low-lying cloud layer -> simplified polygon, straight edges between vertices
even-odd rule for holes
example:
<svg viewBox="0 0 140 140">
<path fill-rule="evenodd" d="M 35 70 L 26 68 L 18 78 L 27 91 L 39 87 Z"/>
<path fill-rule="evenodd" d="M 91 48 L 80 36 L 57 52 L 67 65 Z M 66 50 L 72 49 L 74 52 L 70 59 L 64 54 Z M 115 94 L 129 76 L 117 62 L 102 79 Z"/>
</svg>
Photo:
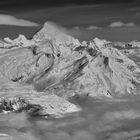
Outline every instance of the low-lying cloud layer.
<svg viewBox="0 0 140 140">
<path fill-rule="evenodd" d="M 92 30 L 101 29 L 101 27 L 90 25 L 92 26 L 89 26 L 85 29 L 89 30 Z"/>
<path fill-rule="evenodd" d="M 30 27 L 34 26 L 38 26 L 38 24 L 34 22 L 23 19 L 19 19 L 15 17 L 10 15 L 0 14 L 0 25 L 7 25 L 22 26 Z"/>
<path fill-rule="evenodd" d="M 113 22 L 109 25 L 107 26 L 111 28 L 124 27 L 136 27 L 136 24 L 133 22 L 123 23 L 125 22 L 119 21 L 115 21 L 117 22 Z M 82 30 L 83 29 L 89 31 L 103 29 L 103 27 L 96 26 L 92 25 L 90 25 L 86 27 L 74 26 L 73 29 L 76 30 Z M 106 28 L 105 26 L 104 28 Z"/>
<path fill-rule="evenodd" d="M 118 22 L 114 22 L 109 25 L 109 27 L 132 27 L 136 26 L 134 22 L 124 23 L 120 21 L 116 21 Z"/>
<path fill-rule="evenodd" d="M 89 30 L 95 30 L 100 29 L 102 28 L 97 26 L 91 25 L 87 26 L 89 27 L 85 27 L 75 26 L 73 28 L 74 30 L 78 30 L 82 29 Z"/>
</svg>

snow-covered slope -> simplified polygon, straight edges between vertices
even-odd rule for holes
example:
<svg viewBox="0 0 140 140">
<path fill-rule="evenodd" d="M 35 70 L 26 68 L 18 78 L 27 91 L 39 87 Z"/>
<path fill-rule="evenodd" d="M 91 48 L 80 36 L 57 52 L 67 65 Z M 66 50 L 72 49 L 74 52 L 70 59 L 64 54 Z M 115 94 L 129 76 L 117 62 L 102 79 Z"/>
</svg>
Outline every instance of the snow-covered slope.
<svg viewBox="0 0 140 140">
<path fill-rule="evenodd" d="M 116 43 L 96 38 L 90 41 L 79 42 L 78 39 L 76 39 L 67 34 L 67 32 L 63 30 L 58 28 L 50 23 L 45 23 L 43 28 L 33 36 L 31 40 L 26 39 L 22 34 L 16 39 L 12 40 L 8 38 L 4 38 L 1 42 L 0 47 L 0 62 L 1 90 L 0 92 L 2 97 L 12 98 L 12 102 L 15 97 L 19 96 L 27 99 L 25 100 L 31 101 L 40 105 L 46 114 L 50 114 L 50 110 L 47 110 L 48 104 L 43 101 L 46 97 L 54 106 L 53 114 L 57 115 L 61 115 L 61 108 L 57 109 L 57 103 L 59 107 L 64 99 L 66 103 L 65 109 L 70 111 L 63 111 L 63 113 L 78 111 L 79 109 L 78 107 L 67 101 L 68 98 L 78 94 L 79 95 L 87 95 L 93 97 L 103 96 L 110 97 L 116 97 L 124 95 L 139 94 L 140 74 L 140 70 L 139 65 L 134 62 L 124 50 L 126 47 L 126 43 L 116 42 Z M 129 47 L 134 49 L 137 45 L 139 50 L 139 42 L 134 42 L 129 43 Z M 12 87 L 12 93 L 17 93 L 11 95 L 10 92 L 11 87 Z M 19 92 L 21 88 L 22 94 L 20 92 Z M 69 108 L 73 105 L 72 109 Z M 11 85 L 16 85 L 16 86 L 9 86 Z M 1 107 L 3 104 L 1 102 Z M 56 102 L 56 105 L 53 103 Z M 65 106 L 61 106 L 62 108 Z"/>
</svg>

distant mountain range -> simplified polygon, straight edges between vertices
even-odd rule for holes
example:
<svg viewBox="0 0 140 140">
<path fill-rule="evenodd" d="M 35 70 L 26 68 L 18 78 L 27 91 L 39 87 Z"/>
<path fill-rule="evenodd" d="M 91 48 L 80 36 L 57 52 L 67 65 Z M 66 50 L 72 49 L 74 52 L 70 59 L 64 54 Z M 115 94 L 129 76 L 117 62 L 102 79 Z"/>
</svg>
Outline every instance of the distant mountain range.
<svg viewBox="0 0 140 140">
<path fill-rule="evenodd" d="M 65 30 L 61 30 L 55 26 L 48 22 L 47 21 L 42 29 L 33 36 L 31 40 L 28 40 L 25 36 L 21 35 L 17 38 L 13 40 L 9 38 L 1 39 L 0 44 L 0 91 L 1 101 L 0 106 L 1 112 L 17 111 L 28 110 L 32 109 L 32 111 L 38 114 L 45 116 L 52 115 L 56 117 L 60 117 L 67 113 L 78 111 L 81 108 L 71 103 L 67 99 L 76 95 L 81 96 L 81 95 L 93 97 L 105 97 L 112 98 L 125 96 L 139 94 L 140 76 L 139 55 L 140 42 L 136 41 L 130 42 L 112 42 L 96 38 L 90 41 L 85 41 L 81 42 L 78 40 L 67 34 Z"/>
</svg>

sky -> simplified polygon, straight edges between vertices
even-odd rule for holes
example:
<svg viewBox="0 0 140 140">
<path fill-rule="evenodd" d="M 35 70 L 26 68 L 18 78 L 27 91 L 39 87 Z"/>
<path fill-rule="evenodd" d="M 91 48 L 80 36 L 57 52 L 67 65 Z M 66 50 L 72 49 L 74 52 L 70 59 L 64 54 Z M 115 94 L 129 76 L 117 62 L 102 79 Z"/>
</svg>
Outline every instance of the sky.
<svg viewBox="0 0 140 140">
<path fill-rule="evenodd" d="M 89 40 L 95 38 L 93 37 L 98 37 L 102 39 L 110 40 L 115 41 L 121 41 L 140 40 L 140 0 L 79 0 L 22 0 L 1 0 L 0 3 L 0 38 L 9 36 L 12 38 L 18 37 L 18 34 L 24 34 L 26 37 L 31 38 L 35 32 L 41 28 L 46 21 L 50 21 L 60 25 L 70 32 L 70 34 L 77 38 L 81 40 Z"/>
<path fill-rule="evenodd" d="M 93 4 L 97 4 L 114 3 L 131 3 L 136 4 L 140 3 L 140 1 L 138 0 L 1 0 L 0 3 L 0 8 L 2 9 L 6 8 L 4 9 L 13 9 L 14 11 L 14 8 L 21 8 L 19 9 L 38 7 L 50 7 L 66 5 L 82 5 Z"/>
</svg>

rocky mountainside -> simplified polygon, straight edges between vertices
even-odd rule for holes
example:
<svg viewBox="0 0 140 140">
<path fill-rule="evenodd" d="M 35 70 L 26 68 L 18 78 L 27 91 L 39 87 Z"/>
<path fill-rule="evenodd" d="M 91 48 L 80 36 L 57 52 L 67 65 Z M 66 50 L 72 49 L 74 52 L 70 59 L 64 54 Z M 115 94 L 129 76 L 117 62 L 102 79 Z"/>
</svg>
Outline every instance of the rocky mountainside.
<svg viewBox="0 0 140 140">
<path fill-rule="evenodd" d="M 17 38 L 13 40 L 9 38 L 1 39 L 0 44 L 0 89 L 0 97 L 1 95 L 0 106 L 1 112 L 7 112 L 12 111 L 17 112 L 22 110 L 45 116 L 52 115 L 58 117 L 71 112 L 79 111 L 81 108 L 69 102 L 68 99 L 76 95 L 85 95 L 93 97 L 106 97 L 113 98 L 126 95 L 139 94 L 140 76 L 140 69 L 139 64 L 132 59 L 132 54 L 138 53 L 140 44 L 139 42 L 135 41 L 128 43 L 112 42 L 96 38 L 90 41 L 86 41 L 80 42 L 66 33 L 65 31 L 63 32 L 51 24 L 49 23 L 45 23 L 43 28 L 33 36 L 32 40 L 28 40 L 25 36 L 21 35 Z"/>
</svg>

